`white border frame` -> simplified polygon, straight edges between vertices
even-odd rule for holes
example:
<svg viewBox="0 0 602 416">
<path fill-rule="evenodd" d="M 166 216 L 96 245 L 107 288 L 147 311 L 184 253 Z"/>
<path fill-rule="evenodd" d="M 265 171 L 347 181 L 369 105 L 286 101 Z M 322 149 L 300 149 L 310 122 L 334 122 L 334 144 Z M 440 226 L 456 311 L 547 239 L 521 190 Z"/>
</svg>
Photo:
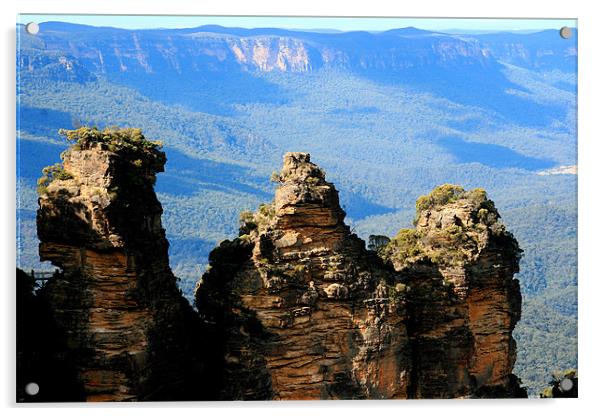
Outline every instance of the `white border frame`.
<svg viewBox="0 0 602 416">
<path fill-rule="evenodd" d="M 194 3 L 184 0 L 101 0 L 86 1 L 78 0 L 21 0 L 17 2 L 2 1 L 3 63 L 0 67 L 3 97 L 2 121 L 4 136 L 0 141 L 2 148 L 3 168 L 0 192 L 5 196 L 2 206 L 2 229 L 9 229 L 3 235 L 1 252 L 3 273 L 1 277 L 2 311 L 4 335 L 0 342 L 2 362 L 0 405 L 14 409 L 15 303 L 14 267 L 15 262 L 15 25 L 17 13 L 81 13 L 134 14 L 259 15 L 458 17 L 577 18 L 579 31 L 578 122 L 579 176 L 579 355 L 580 398 L 576 400 L 537 400 L 415 401 L 407 402 L 389 401 L 254 403 L 250 402 L 126 404 L 48 406 L 18 405 L 27 412 L 42 412 L 52 414 L 80 414 L 84 406 L 96 414 L 129 414 L 137 410 L 146 414 L 163 414 L 166 407 L 175 408 L 178 413 L 191 414 L 226 410 L 247 415 L 281 414 L 306 416 L 311 411 L 338 411 L 347 414 L 364 414 L 373 406 L 379 407 L 378 412 L 419 412 L 467 415 L 471 414 L 506 415 L 511 412 L 526 411 L 536 414 L 575 414 L 595 408 L 602 377 L 599 349 L 602 345 L 600 331 L 601 277 L 597 257 L 597 251 L 602 232 L 597 208 L 602 206 L 599 178 L 601 178 L 600 126 L 601 74 L 600 49 L 595 41 L 602 39 L 601 18 L 593 1 L 564 1 L 528 2 L 524 0 L 501 0 L 493 2 L 463 0 L 445 1 L 394 2 L 383 0 L 364 2 L 311 0 L 295 3 L 273 0 L 223 0 L 213 3 Z"/>
</svg>

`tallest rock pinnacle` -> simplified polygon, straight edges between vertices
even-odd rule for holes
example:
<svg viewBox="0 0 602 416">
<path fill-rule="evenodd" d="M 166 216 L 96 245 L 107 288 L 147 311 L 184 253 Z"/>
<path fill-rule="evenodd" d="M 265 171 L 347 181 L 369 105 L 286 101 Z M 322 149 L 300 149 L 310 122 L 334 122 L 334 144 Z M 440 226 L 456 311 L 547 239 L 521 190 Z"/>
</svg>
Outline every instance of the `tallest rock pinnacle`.
<svg viewBox="0 0 602 416">
<path fill-rule="evenodd" d="M 408 343 L 404 321 L 405 313 L 403 285 L 397 284 L 396 276 L 383 267 L 374 253 L 366 251 L 364 244 L 343 222 L 345 215 L 339 204 L 338 193 L 332 184 L 326 181 L 324 172 L 311 161 L 307 153 L 286 153 L 273 204 L 261 206 L 256 214 L 243 213 L 239 239 L 224 242 L 210 254 L 211 268 L 203 277 L 195 296 L 200 313 L 221 328 L 225 347 L 223 398 L 237 399 L 405 398 L 410 367 Z"/>
</svg>

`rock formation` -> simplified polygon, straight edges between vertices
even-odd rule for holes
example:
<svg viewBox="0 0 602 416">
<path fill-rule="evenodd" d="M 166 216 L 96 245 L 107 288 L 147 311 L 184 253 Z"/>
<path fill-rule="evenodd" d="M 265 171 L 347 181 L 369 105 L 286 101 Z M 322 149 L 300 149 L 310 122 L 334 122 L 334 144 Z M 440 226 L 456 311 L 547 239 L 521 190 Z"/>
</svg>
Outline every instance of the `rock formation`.
<svg viewBox="0 0 602 416">
<path fill-rule="evenodd" d="M 65 133 L 75 144 L 62 155 L 63 163 L 45 169 L 39 184 L 40 199 L 37 220 L 41 258 L 61 268 L 32 299 L 29 281 L 22 291 L 22 303 L 47 312 L 57 339 L 48 355 L 51 369 L 59 363 L 69 363 L 70 400 L 198 400 L 446 398 L 461 397 L 526 397 L 512 371 L 517 350 L 511 333 L 520 317 L 521 295 L 515 278 L 521 251 L 512 235 L 505 230 L 493 203 L 482 190 L 465 191 L 454 185 L 443 185 L 417 201 L 416 229 L 401 230 L 395 238 L 373 238 L 370 251 L 345 223 L 336 188 L 306 153 L 286 153 L 282 171 L 275 178 L 278 183 L 274 202 L 262 205 L 256 213 L 242 212 L 239 237 L 224 241 L 210 254 L 210 265 L 196 287 L 194 312 L 179 292 L 167 256 L 168 243 L 161 222 L 162 208 L 153 190 L 156 173 L 162 171 L 166 160 L 157 143 L 147 141 L 138 130 L 100 130 L 83 128 Z M 18 347 L 22 357 L 36 357 L 35 336 L 21 330 L 25 337 Z M 20 377 L 48 377 L 24 366 Z"/>
<path fill-rule="evenodd" d="M 273 204 L 261 206 L 257 213 L 243 213 L 239 238 L 224 242 L 210 254 L 210 269 L 202 278 L 196 292 L 196 306 L 203 317 L 222 329 L 224 380 L 221 397 L 239 399 L 388 398 L 512 397 L 524 395 L 512 373 L 516 349 L 511 333 L 520 315 L 521 294 L 513 273 L 517 272 L 520 250 L 512 235 L 505 231 L 495 207 L 482 190 L 467 191 L 447 185 L 420 199 L 416 230 L 403 230 L 375 256 L 344 224 L 345 213 L 339 206 L 337 191 L 306 153 L 287 153 Z"/>
<path fill-rule="evenodd" d="M 99 130 L 83 128 L 67 133 L 68 138 L 77 142 L 62 155 L 63 163 L 46 169 L 39 183 L 40 198 L 37 219 L 40 258 L 60 268 L 61 272 L 49 281 L 42 291 L 58 326 L 67 333 L 68 353 L 77 368 L 77 377 L 83 389 L 85 401 L 153 400 L 199 398 L 188 382 L 200 379 L 202 364 L 199 358 L 201 329 L 198 317 L 180 293 L 168 262 L 168 244 L 161 223 L 162 208 L 153 190 L 156 172 L 162 172 L 166 159 L 156 143 L 147 141 L 138 130 Z"/>
<path fill-rule="evenodd" d="M 240 236 L 232 241 L 224 241 L 210 254 L 210 269 L 202 278 L 196 292 L 196 304 L 202 316 L 224 330 L 220 336 L 224 344 L 224 379 L 221 398 L 232 399 L 407 398 L 411 362 L 405 323 L 406 316 L 403 286 L 395 273 L 385 268 L 375 254 L 367 251 L 362 241 L 343 222 L 345 215 L 339 204 L 338 192 L 325 178 L 324 172 L 310 161 L 309 154 L 289 153 L 284 156 L 284 166 L 278 178 L 280 183 L 273 203 L 261 206 L 258 213 L 243 213 Z"/>
<path fill-rule="evenodd" d="M 516 345 L 511 333 L 520 317 L 521 299 L 519 284 L 513 276 L 518 270 L 521 250 L 513 236 L 505 230 L 495 206 L 482 189 L 467 191 L 458 186 L 444 185 L 437 188 L 429 195 L 420 198 L 417 203 L 416 229 L 402 230 L 380 253 L 384 259 L 391 261 L 397 270 L 407 277 L 407 283 L 411 289 L 408 305 L 409 320 L 408 329 L 411 340 L 414 360 L 413 397 L 450 397 L 467 396 L 504 397 L 525 396 L 512 372 L 516 356 Z"/>
</svg>

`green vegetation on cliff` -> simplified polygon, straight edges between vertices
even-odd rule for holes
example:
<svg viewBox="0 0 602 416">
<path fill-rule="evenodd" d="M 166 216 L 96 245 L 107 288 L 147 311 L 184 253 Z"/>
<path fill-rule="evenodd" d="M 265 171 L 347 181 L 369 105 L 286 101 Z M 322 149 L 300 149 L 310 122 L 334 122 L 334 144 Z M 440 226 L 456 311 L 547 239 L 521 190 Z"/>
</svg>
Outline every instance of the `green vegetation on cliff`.
<svg viewBox="0 0 602 416">
<path fill-rule="evenodd" d="M 42 171 L 43 176 L 38 179 L 37 184 L 38 185 L 37 190 L 40 195 L 46 192 L 48 185 L 55 180 L 65 180 L 72 179 L 73 176 L 68 172 L 66 171 L 61 163 L 56 163 L 56 164 L 43 168 Z"/>
<path fill-rule="evenodd" d="M 477 208 L 478 210 L 479 219 L 485 220 L 490 213 L 495 216 L 494 220 L 498 218 L 499 214 L 492 201 L 488 199 L 486 191 L 481 188 L 477 188 L 467 191 L 461 186 L 450 184 L 445 184 L 436 187 L 427 195 L 420 196 L 417 200 L 416 205 L 416 212 L 418 217 L 423 211 L 432 209 L 461 200 Z"/>
<path fill-rule="evenodd" d="M 83 126 L 74 130 L 60 129 L 59 134 L 65 136 L 68 141 L 75 143 L 74 150 L 80 150 L 87 149 L 96 144 L 100 144 L 102 148 L 113 152 L 138 153 L 146 151 L 150 151 L 162 148 L 162 143 L 158 141 L 151 141 L 145 138 L 140 128 L 128 128 L 108 127 L 100 130 L 96 127 L 91 127 Z"/>
<path fill-rule="evenodd" d="M 425 255 L 420 240 L 421 236 L 419 232 L 413 229 L 400 229 L 396 236 L 391 239 L 388 244 L 377 250 L 378 254 L 384 259 L 390 260 L 399 264 L 404 264 L 406 261 L 420 257 Z"/>
<path fill-rule="evenodd" d="M 461 197 L 465 194 L 465 190 L 461 186 L 449 184 L 445 184 L 437 187 L 429 194 L 418 198 L 416 204 L 416 209 L 418 213 L 437 206 L 440 206 L 457 201 Z"/>
<path fill-rule="evenodd" d="M 488 226 L 493 236 L 503 238 L 511 235 L 507 233 L 503 224 L 499 221 L 500 215 L 493 202 L 482 187 L 467 191 L 459 185 L 445 184 L 436 187 L 428 194 L 418 198 L 416 204 L 416 215 L 414 221 L 415 229 L 402 229 L 386 244 L 375 250 L 384 260 L 392 262 L 396 267 L 401 268 L 421 259 L 425 259 L 439 265 L 458 265 L 470 260 L 483 244 L 483 240 L 489 237 Z M 505 238 L 503 248 L 510 255 L 520 258 L 522 252 L 513 238 Z M 444 210 L 456 210 L 461 217 L 445 215 Z M 433 223 L 426 228 L 432 216 L 437 216 Z"/>
</svg>

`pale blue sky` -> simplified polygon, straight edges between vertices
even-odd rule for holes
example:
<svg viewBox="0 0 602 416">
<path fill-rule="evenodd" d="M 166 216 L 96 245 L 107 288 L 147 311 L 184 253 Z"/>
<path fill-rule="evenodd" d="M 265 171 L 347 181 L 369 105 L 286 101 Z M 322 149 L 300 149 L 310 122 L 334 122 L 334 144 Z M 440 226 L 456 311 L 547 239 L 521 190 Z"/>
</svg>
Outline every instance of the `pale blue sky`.
<svg viewBox="0 0 602 416">
<path fill-rule="evenodd" d="M 499 31 L 557 29 L 563 26 L 576 27 L 577 21 L 572 19 L 459 19 L 437 18 L 344 18 L 322 17 L 251 17 L 221 16 L 128 16 L 106 15 L 42 15 L 24 14 L 19 16 L 19 22 L 25 24 L 31 22 L 41 23 L 48 21 L 59 21 L 99 26 L 107 26 L 131 29 L 150 28 L 187 28 L 210 24 L 214 24 L 229 27 L 259 28 L 274 27 L 289 29 L 333 29 L 345 31 L 357 30 L 380 31 L 411 26 L 428 30 L 438 30 L 455 29 L 471 31 Z"/>
</svg>

